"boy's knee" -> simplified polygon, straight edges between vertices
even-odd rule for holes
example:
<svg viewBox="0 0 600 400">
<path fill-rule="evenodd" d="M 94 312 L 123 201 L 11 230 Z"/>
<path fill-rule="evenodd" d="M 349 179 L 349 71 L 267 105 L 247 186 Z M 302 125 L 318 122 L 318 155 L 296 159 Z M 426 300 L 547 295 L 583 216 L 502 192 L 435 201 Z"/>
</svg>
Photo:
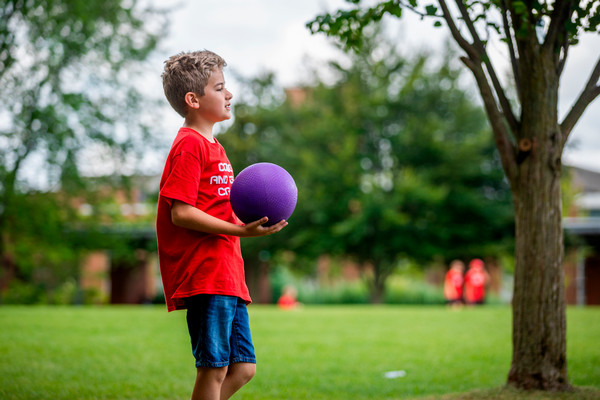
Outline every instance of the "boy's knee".
<svg viewBox="0 0 600 400">
<path fill-rule="evenodd" d="M 219 382 L 217 383 L 222 384 L 226 377 L 228 372 L 228 367 L 208 368 L 201 367 L 197 369 L 197 373 L 198 377 L 200 377 L 204 380 L 209 380 Z"/>
<path fill-rule="evenodd" d="M 256 374 L 256 364 L 248 363 L 241 363 L 236 365 L 234 372 L 239 380 L 245 383 L 249 382 Z"/>
<path fill-rule="evenodd" d="M 247 380 L 249 381 L 255 376 L 256 372 L 256 364 L 249 364 L 248 370 L 247 373 Z"/>
</svg>

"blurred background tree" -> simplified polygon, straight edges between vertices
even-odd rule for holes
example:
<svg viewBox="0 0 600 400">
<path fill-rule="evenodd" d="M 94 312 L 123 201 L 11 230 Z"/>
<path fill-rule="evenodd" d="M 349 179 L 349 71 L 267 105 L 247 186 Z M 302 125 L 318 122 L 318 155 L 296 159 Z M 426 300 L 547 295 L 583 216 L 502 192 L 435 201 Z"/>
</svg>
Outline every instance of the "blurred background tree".
<svg viewBox="0 0 600 400">
<path fill-rule="evenodd" d="M 298 205 L 290 221 L 290 226 L 276 236 L 244 241 L 244 255 L 248 264 L 259 264 L 282 250 L 293 252 L 296 266 L 314 265 L 319 255 L 349 256 L 362 266 L 370 265 L 374 273 L 368 278 L 372 301 L 382 302 L 386 282 L 401 260 L 408 259 L 426 265 L 434 261 L 449 262 L 452 258 L 493 257 L 512 250 L 513 214 L 509 188 L 505 179 L 483 110 L 459 84 L 460 70 L 450 64 L 451 52 L 435 67 L 426 53 L 406 60 L 378 31 L 372 31 L 360 52 L 349 54 L 347 60 L 329 65 L 336 78 L 330 85 L 320 78 L 313 85 L 283 91 L 275 86 L 273 77 L 268 75 L 248 83 L 254 96 L 236 94 L 235 122 L 220 138 L 236 171 L 256 162 L 267 161 L 281 165 L 293 175 L 299 189 Z"/>
<path fill-rule="evenodd" d="M 76 199 L 93 204 L 97 199 L 98 180 L 85 179 L 91 176 L 112 176 L 101 185 L 113 182 L 124 183 L 119 177 L 133 174 L 141 157 L 155 142 L 151 133 L 152 113 L 141 113 L 151 106 L 142 92 L 139 77 L 143 62 L 156 47 L 164 22 L 163 14 L 136 1 L 109 0 L 100 2 L 81 0 L 4 0 L 0 9 L 0 96 L 4 99 L 0 107 L 0 283 L 13 278 L 49 285 L 58 284 L 65 275 L 73 276 L 77 266 L 74 245 L 65 232 L 66 225 L 76 220 Z"/>
</svg>

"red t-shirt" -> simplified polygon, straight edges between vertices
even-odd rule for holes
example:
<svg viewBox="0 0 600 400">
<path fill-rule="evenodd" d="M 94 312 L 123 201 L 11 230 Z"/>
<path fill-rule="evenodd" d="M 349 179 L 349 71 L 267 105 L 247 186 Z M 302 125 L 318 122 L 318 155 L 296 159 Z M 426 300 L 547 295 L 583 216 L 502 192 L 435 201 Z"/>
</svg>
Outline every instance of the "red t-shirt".
<svg viewBox="0 0 600 400">
<path fill-rule="evenodd" d="M 157 219 L 156 225 L 160 268 L 168 311 L 185 309 L 184 298 L 199 294 L 214 294 L 236 296 L 250 304 L 251 300 L 245 281 L 243 260 L 241 254 L 239 237 L 224 235 L 209 234 L 175 226 L 171 218 L 171 206 L 174 199 L 191 205 L 213 216 L 232 223 L 240 224 L 230 205 L 230 188 L 234 178 L 232 168 L 224 150 L 218 141 L 212 143 L 191 128 L 181 128 L 174 141 L 167 159 L 160 184 Z"/>
<path fill-rule="evenodd" d="M 290 309 L 296 307 L 298 303 L 294 297 L 290 295 L 285 295 L 284 293 L 278 300 L 278 306 L 281 308 L 286 309 Z"/>
<path fill-rule="evenodd" d="M 448 297 L 447 300 L 457 300 L 462 299 L 463 295 L 463 275 L 461 272 L 454 269 L 450 269 L 447 273 L 445 277 L 445 285 L 450 288 L 452 288 L 455 290 L 449 290 L 453 295 Z"/>
<path fill-rule="evenodd" d="M 485 297 L 485 289 L 486 277 L 483 269 L 479 268 L 470 268 L 467 272 L 465 276 L 465 297 L 468 302 L 475 302 L 482 301 Z"/>
</svg>

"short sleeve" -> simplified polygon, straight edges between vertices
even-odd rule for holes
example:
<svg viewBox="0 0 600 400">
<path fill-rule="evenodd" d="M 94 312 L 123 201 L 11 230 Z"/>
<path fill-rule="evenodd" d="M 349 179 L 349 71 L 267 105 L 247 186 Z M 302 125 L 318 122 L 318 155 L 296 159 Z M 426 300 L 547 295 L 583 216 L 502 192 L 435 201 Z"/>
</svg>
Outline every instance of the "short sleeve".
<svg viewBox="0 0 600 400">
<path fill-rule="evenodd" d="M 196 156 L 189 152 L 184 151 L 172 158 L 171 169 L 160 191 L 159 195 L 167 200 L 171 204 L 170 200 L 178 200 L 191 205 L 195 207 L 198 196 L 198 190 L 202 168 L 201 162 Z"/>
</svg>

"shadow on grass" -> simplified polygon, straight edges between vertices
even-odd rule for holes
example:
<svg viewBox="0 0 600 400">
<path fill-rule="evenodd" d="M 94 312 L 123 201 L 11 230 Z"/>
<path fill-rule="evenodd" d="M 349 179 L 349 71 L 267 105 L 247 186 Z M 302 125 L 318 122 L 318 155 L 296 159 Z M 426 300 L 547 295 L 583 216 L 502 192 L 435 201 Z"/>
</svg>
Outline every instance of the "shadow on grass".
<svg viewBox="0 0 600 400">
<path fill-rule="evenodd" d="M 572 392 L 556 392 L 534 391 L 522 391 L 508 387 L 499 388 L 484 390 L 475 390 L 467 392 L 451 394 L 430 396 L 416 398 L 413 400 L 507 400 L 513 400 L 517 399 L 522 400 L 600 400 L 600 390 L 592 387 L 574 387 Z"/>
</svg>

